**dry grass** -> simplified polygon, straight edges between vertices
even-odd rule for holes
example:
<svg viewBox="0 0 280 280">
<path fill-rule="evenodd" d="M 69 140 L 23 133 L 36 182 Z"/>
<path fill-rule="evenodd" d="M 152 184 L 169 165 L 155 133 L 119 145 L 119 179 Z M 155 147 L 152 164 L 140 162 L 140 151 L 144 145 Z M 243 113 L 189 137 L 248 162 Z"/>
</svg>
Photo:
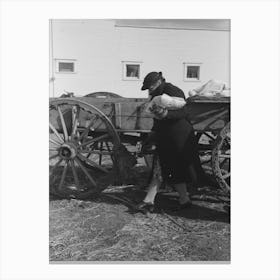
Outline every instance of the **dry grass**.
<svg viewBox="0 0 280 280">
<path fill-rule="evenodd" d="M 136 213 L 123 202 L 129 200 L 132 204 L 141 200 L 144 195 L 144 190 L 136 185 L 111 188 L 106 192 L 110 194 L 114 193 L 114 196 L 110 196 L 105 193 L 97 199 L 89 201 L 69 200 L 59 200 L 51 199 L 50 204 L 50 261 L 230 261 L 230 227 L 228 214 L 222 210 L 223 205 L 218 192 L 203 190 L 204 196 L 194 196 L 194 205 L 192 209 L 188 209 L 175 213 L 168 210 L 168 206 L 176 204 L 176 198 L 171 194 L 160 194 L 157 202 L 163 210 L 159 210 L 155 213 L 147 216 L 140 213 Z"/>
</svg>

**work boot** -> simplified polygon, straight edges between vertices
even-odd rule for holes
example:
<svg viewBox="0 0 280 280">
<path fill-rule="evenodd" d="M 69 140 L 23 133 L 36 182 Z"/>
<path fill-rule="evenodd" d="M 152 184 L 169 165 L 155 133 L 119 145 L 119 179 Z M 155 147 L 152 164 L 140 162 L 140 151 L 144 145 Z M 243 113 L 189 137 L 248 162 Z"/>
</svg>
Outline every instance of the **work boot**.
<svg viewBox="0 0 280 280">
<path fill-rule="evenodd" d="M 136 206 L 136 210 L 145 214 L 148 213 L 153 213 L 155 209 L 155 207 L 153 203 L 141 202 L 137 205 Z"/>
</svg>

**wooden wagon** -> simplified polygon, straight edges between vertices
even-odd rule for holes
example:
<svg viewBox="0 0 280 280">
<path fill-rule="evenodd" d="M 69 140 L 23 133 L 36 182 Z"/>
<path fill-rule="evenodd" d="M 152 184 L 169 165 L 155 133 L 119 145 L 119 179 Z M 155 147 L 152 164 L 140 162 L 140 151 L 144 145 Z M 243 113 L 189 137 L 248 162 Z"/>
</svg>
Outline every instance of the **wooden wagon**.
<svg viewBox="0 0 280 280">
<path fill-rule="evenodd" d="M 148 99 L 134 98 L 108 98 L 82 97 L 80 98 L 67 98 L 51 99 L 49 108 L 50 156 L 50 190 L 53 194 L 64 197 L 86 198 L 102 191 L 110 184 L 121 184 L 125 179 L 127 172 L 136 162 L 135 158 L 140 155 L 139 148 L 151 130 L 154 120 L 145 112 L 145 105 Z M 193 125 L 197 136 L 202 163 L 205 168 L 211 169 L 221 188 L 229 193 L 230 181 L 230 98 L 226 97 L 207 98 L 203 97 L 193 97 L 188 99 L 187 103 L 189 114 L 189 118 Z"/>
</svg>

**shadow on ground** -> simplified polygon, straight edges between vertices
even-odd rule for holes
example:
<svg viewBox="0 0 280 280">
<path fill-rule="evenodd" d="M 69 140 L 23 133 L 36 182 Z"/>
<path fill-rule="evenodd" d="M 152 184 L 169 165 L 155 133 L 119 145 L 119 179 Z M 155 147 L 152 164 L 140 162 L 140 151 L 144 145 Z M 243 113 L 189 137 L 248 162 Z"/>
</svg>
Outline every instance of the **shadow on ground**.
<svg viewBox="0 0 280 280">
<path fill-rule="evenodd" d="M 221 192 L 218 190 L 212 190 L 206 187 L 200 190 L 200 192 L 192 196 L 193 205 L 189 208 L 178 211 L 173 211 L 178 205 L 177 194 L 173 192 L 162 192 L 158 194 L 155 202 L 156 206 L 155 213 L 160 213 L 164 212 L 171 216 L 181 217 L 187 219 L 198 220 L 213 221 L 225 223 L 230 223 L 230 213 L 224 209 L 229 205 L 228 197 L 221 197 Z M 136 215 L 137 211 L 135 207 L 145 196 L 146 192 L 142 187 L 131 185 L 133 186 L 126 186 L 109 189 L 109 191 L 106 190 L 97 197 L 86 200 L 87 202 L 105 203 L 109 205 L 122 205 L 127 207 L 127 213 Z M 50 196 L 50 201 L 62 200 L 53 196 Z M 80 207 L 83 205 L 81 202 Z"/>
</svg>

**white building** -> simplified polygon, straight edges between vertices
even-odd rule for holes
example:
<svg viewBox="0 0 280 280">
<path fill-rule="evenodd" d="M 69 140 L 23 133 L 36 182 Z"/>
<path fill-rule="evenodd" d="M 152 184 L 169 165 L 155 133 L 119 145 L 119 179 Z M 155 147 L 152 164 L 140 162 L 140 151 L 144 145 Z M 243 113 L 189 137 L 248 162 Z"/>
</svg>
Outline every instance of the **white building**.
<svg viewBox="0 0 280 280">
<path fill-rule="evenodd" d="M 75 93 L 75 96 L 82 96 L 94 92 L 106 91 L 115 93 L 125 97 L 146 97 L 147 93 L 140 90 L 143 79 L 149 71 L 161 71 L 168 82 L 175 84 L 183 90 L 187 96 L 188 91 L 201 85 L 211 79 L 220 80 L 230 87 L 230 20 L 110 20 L 106 20 L 50 20 L 50 97 L 58 97 L 66 91 Z"/>
</svg>

